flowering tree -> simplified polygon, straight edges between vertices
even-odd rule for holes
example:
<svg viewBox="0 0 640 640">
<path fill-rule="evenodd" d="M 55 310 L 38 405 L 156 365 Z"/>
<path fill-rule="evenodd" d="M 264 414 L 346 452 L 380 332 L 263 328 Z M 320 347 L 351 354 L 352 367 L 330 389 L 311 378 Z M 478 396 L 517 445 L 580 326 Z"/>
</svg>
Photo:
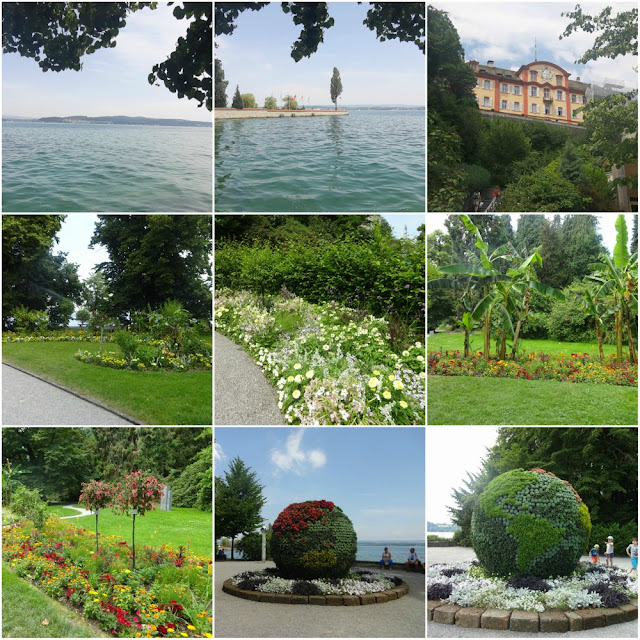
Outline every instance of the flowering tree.
<svg viewBox="0 0 640 640">
<path fill-rule="evenodd" d="M 82 483 L 82 491 L 79 498 L 79 503 L 85 506 L 87 510 L 95 511 L 96 519 L 96 553 L 98 550 L 98 513 L 100 508 L 104 508 L 110 505 L 111 501 L 115 494 L 115 487 L 110 484 L 98 481 L 92 481 L 88 483 Z"/>
<path fill-rule="evenodd" d="M 133 528 L 132 553 L 133 567 L 135 570 L 135 519 L 136 515 L 144 516 L 146 512 L 154 509 L 152 502 L 159 499 L 164 485 L 162 483 L 158 483 L 154 476 L 144 474 L 140 470 L 132 473 L 116 486 L 115 493 L 115 500 L 113 505 L 117 513 L 129 515 L 129 512 L 133 517 Z"/>
</svg>

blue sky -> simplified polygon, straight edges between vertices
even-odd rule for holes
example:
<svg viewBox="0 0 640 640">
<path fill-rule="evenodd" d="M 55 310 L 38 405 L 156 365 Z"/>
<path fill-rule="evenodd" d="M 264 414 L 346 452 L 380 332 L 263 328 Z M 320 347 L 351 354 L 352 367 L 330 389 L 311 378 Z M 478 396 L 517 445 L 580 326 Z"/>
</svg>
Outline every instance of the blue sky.
<svg viewBox="0 0 640 640">
<path fill-rule="evenodd" d="M 395 237 L 399 238 L 403 237 L 405 226 L 409 237 L 414 239 L 418 234 L 417 227 L 425 224 L 425 218 L 424 214 L 385 214 L 381 216 L 391 225 Z"/>
<path fill-rule="evenodd" d="M 67 262 L 79 264 L 78 275 L 83 280 L 92 275 L 93 266 L 109 259 L 108 253 L 102 245 L 98 245 L 93 249 L 89 249 L 89 244 L 98 218 L 97 214 L 68 214 L 57 235 L 59 242 L 53 245 L 52 252 L 56 253 L 61 252 L 68 253 Z"/>
<path fill-rule="evenodd" d="M 164 61 L 174 49 L 178 38 L 186 33 L 189 20 L 177 20 L 172 14 L 173 8 L 159 2 L 156 10 L 144 9 L 128 16 L 126 25 L 116 39 L 117 45 L 112 49 L 100 49 L 96 53 L 84 56 L 82 71 L 43 72 L 33 59 L 20 57 L 18 53 L 2 54 L 3 115 L 33 117 L 83 115 L 91 116 L 118 115 L 166 118 L 180 118 L 205 121 L 212 118 L 205 106 L 198 108 L 195 100 L 180 99 L 161 84 L 160 88 L 149 84 L 147 78 L 154 64 Z"/>
<path fill-rule="evenodd" d="M 557 63 L 571 74 L 570 79 L 575 80 L 579 76 L 583 82 L 603 83 L 606 79 L 623 81 L 629 89 L 637 88 L 637 56 L 625 55 L 614 59 L 604 58 L 581 65 L 574 64 L 593 44 L 597 34 L 578 31 L 563 39 L 558 40 L 571 20 L 559 14 L 573 10 L 577 2 L 461 2 L 450 0 L 442 2 L 436 1 L 431 3 L 436 8 L 447 12 L 458 33 L 468 61 L 474 59 L 485 65 L 488 60 L 493 60 L 496 67 L 517 70 L 521 65 L 535 61 L 534 45 L 537 40 L 537 59 Z M 585 14 L 594 15 L 611 5 L 615 14 L 636 7 L 638 3 L 585 2 L 581 4 Z"/>
<path fill-rule="evenodd" d="M 393 540 L 424 539 L 425 515 L 425 451 L 424 428 L 353 428 L 217 427 L 215 433 L 215 475 L 221 477 L 228 468 L 229 462 L 237 456 L 256 473 L 267 501 L 262 513 L 266 523 L 272 523 L 283 509 L 291 503 L 323 499 L 333 501 L 352 519 L 359 540 Z"/>
<path fill-rule="evenodd" d="M 227 92 L 229 107 L 237 83 L 241 93 L 253 93 L 259 106 L 263 106 L 265 97 L 274 96 L 280 105 L 280 95 L 296 95 L 299 103 L 304 96 L 304 104 L 331 104 L 329 89 L 333 68 L 339 69 L 344 89 L 337 105 L 380 104 L 425 105 L 425 56 L 416 45 L 395 40 L 380 42 L 372 31 L 362 24 L 368 9 L 368 2 L 358 6 L 357 2 L 329 3 L 329 15 L 335 19 L 335 25 L 326 31 L 317 52 L 297 63 L 290 57 L 291 48 L 299 35 L 301 27 L 293 24 L 291 14 L 284 14 L 278 1 L 257 12 L 245 11 L 236 20 L 237 27 L 232 35 L 215 38 L 218 47 L 213 54 L 220 59 L 228 82 Z"/>
</svg>

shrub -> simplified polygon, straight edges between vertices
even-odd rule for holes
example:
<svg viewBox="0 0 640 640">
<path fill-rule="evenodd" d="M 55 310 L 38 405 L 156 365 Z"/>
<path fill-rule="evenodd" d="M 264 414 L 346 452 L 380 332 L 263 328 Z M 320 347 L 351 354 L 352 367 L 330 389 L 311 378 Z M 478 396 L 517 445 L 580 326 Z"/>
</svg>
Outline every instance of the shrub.
<svg viewBox="0 0 640 640">
<path fill-rule="evenodd" d="M 196 508 L 201 508 L 198 503 L 202 485 L 207 483 L 207 478 L 210 486 L 211 466 L 204 458 L 197 460 L 186 467 L 172 485 L 172 490 L 173 494 L 172 501 L 173 505 L 177 507 Z M 209 501 L 211 495 L 209 491 Z"/>
<path fill-rule="evenodd" d="M 541 469 L 529 470 L 517 469 L 503 474 L 492 480 L 480 496 L 473 513 L 471 526 L 474 551 L 482 564 L 492 575 L 507 576 L 535 576 L 543 578 L 558 575 L 569 575 L 576 567 L 589 539 L 591 523 L 588 509 L 570 484 Z"/>
<path fill-rule="evenodd" d="M 273 534 L 271 546 L 273 558 L 282 576 L 293 578 L 345 578 L 356 559 L 357 537 L 351 521 L 342 511 L 331 502 L 322 500 L 291 504 L 280 513 L 273 525 Z"/>
<path fill-rule="evenodd" d="M 128 331 L 117 331 L 113 336 L 113 340 L 118 344 L 124 355 L 126 362 L 130 363 L 135 356 L 139 345 L 139 341 L 135 334 Z"/>
<path fill-rule="evenodd" d="M 37 529 L 42 529 L 48 517 L 48 512 L 46 503 L 42 500 L 38 490 L 32 490 L 28 489 L 22 485 L 18 485 L 12 496 L 11 507 L 11 511 L 16 515 L 32 521 Z"/>
<path fill-rule="evenodd" d="M 491 184 L 491 177 L 489 172 L 483 167 L 479 165 L 462 164 L 462 168 L 466 174 L 465 179 L 466 186 L 468 191 L 471 192 L 479 191 L 490 186 Z"/>
<path fill-rule="evenodd" d="M 447 598 L 451 595 L 454 586 L 450 583 L 435 583 L 428 586 L 427 595 L 427 600 L 443 600 Z"/>
<path fill-rule="evenodd" d="M 30 332 L 40 332 L 47 328 L 49 320 L 47 313 L 45 311 L 33 310 L 21 305 L 13 309 L 10 313 L 14 321 L 13 326 L 16 331 Z"/>
<path fill-rule="evenodd" d="M 244 559 L 256 561 L 262 560 L 262 534 L 257 532 L 253 532 L 246 535 L 235 544 L 235 548 L 243 554 Z M 271 549 L 272 531 L 268 530 L 266 534 L 266 556 L 267 558 L 271 557 Z"/>
<path fill-rule="evenodd" d="M 586 590 L 590 593 L 595 593 L 599 594 L 602 600 L 602 607 L 614 608 L 625 604 L 629 604 L 630 600 L 627 595 L 613 588 L 606 582 L 599 582 L 591 586 Z"/>
</svg>

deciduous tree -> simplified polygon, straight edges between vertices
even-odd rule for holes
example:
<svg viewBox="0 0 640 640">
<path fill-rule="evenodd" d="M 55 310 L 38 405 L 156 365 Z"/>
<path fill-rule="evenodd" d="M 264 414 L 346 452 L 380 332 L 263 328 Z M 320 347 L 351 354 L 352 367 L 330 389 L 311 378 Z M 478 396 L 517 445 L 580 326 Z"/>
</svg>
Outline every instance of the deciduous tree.
<svg viewBox="0 0 640 640">
<path fill-rule="evenodd" d="M 225 75 L 220 58 L 215 58 L 215 108 L 227 108 L 227 100 L 226 89 L 229 82 L 225 79 Z"/>
<path fill-rule="evenodd" d="M 256 108 L 257 104 L 254 95 L 251 93 L 241 94 L 241 99 L 243 104 L 243 108 Z"/>
<path fill-rule="evenodd" d="M 270 97 L 266 97 L 264 103 L 264 108 L 267 109 L 273 110 L 277 109 L 277 102 L 275 97 L 271 96 Z"/>
<path fill-rule="evenodd" d="M 337 111 L 337 101 L 343 90 L 342 84 L 339 71 L 335 66 L 333 69 L 333 73 L 330 84 L 330 94 L 331 100 L 334 104 Z"/>
</svg>

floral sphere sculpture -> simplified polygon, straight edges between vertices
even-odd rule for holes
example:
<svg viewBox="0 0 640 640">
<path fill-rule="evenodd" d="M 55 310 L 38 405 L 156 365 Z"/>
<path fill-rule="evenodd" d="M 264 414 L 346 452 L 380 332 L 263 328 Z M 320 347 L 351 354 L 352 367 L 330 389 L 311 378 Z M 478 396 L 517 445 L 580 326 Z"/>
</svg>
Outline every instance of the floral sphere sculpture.
<svg viewBox="0 0 640 640">
<path fill-rule="evenodd" d="M 523 470 L 518 469 L 502 474 L 491 481 L 479 497 L 478 503 L 474 509 L 471 524 L 473 548 L 482 566 L 493 575 L 506 576 L 530 575 L 545 578 L 553 576 L 568 575 L 574 570 L 581 556 L 586 550 L 591 528 L 589 510 L 571 484 L 542 469 Z"/>
<path fill-rule="evenodd" d="M 272 557 L 283 577 L 304 579 L 327 578 L 341 578 L 347 575 L 356 558 L 357 542 L 356 533 L 350 520 L 339 507 L 328 501 L 320 500 L 291 504 L 282 511 L 276 519 L 272 528 L 273 534 L 271 544 Z"/>
</svg>

